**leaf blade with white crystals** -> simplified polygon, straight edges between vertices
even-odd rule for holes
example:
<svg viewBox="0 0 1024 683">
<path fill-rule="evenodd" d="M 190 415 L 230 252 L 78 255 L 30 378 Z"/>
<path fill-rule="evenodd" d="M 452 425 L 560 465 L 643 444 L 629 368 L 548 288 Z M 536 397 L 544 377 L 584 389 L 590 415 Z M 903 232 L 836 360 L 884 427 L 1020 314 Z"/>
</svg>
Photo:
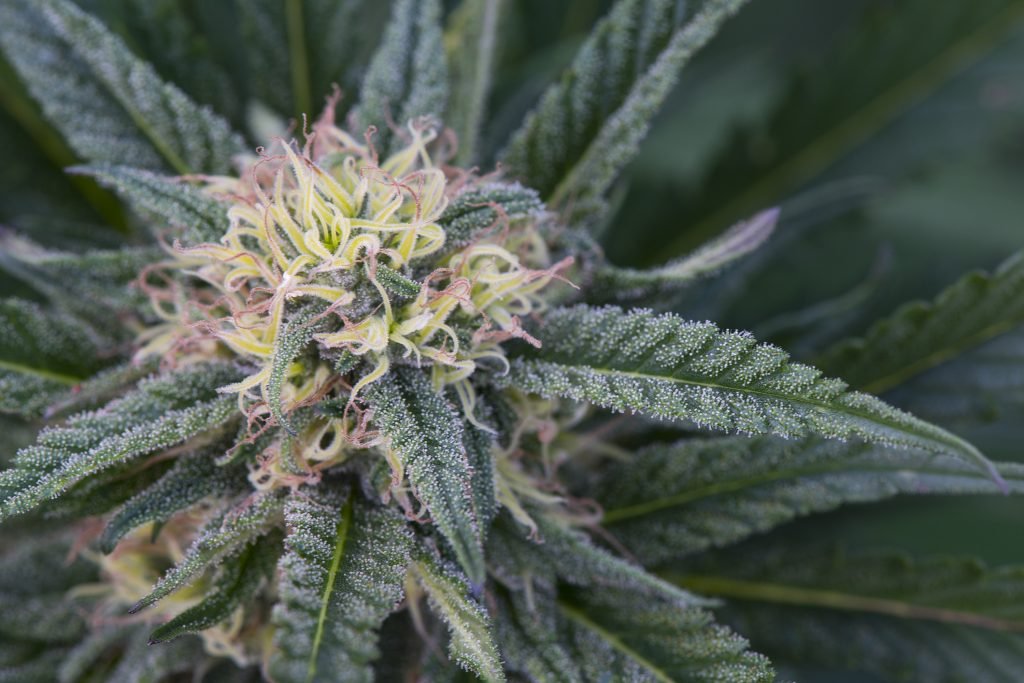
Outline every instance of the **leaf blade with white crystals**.
<svg viewBox="0 0 1024 683">
<path fill-rule="evenodd" d="M 203 242 L 217 242 L 228 229 L 227 207 L 212 197 L 191 186 L 160 174 L 128 166 L 81 166 L 70 169 L 74 173 L 79 173 L 93 177 L 102 184 L 118 192 L 128 203 L 145 215 L 151 215 L 166 223 L 170 227 L 177 228 L 187 244 L 192 245 Z"/>
<path fill-rule="evenodd" d="M 552 85 L 512 139 L 501 160 L 513 177 L 527 179 L 551 204 L 569 204 L 577 217 L 593 212 L 626 163 L 632 159 L 648 129 L 649 123 L 676 81 L 678 74 L 693 54 L 715 34 L 720 24 L 743 4 L 742 0 L 707 0 L 689 17 L 681 17 L 680 4 L 669 0 L 620 0 L 594 31 L 560 81 Z"/>
<path fill-rule="evenodd" d="M 405 471 L 417 494 L 430 511 L 434 523 L 454 549 L 457 558 L 471 580 L 479 585 L 485 576 L 481 529 L 472 502 L 472 475 L 463 439 L 463 426 L 461 420 L 443 398 L 435 393 L 428 379 L 416 369 L 399 368 L 367 389 L 367 397 L 374 410 L 374 420 L 394 453 L 403 464 Z"/>
<path fill-rule="evenodd" d="M 12 413 L 27 417 L 38 417 L 51 402 L 75 385 L 106 366 L 100 352 L 102 337 L 87 326 L 68 316 L 56 315 L 31 302 L 8 299 L 0 301 L 0 413 Z"/>
<path fill-rule="evenodd" d="M 254 540 L 268 533 L 283 510 L 284 503 L 282 491 L 255 492 L 237 508 L 218 515 L 205 526 L 179 562 L 162 576 L 150 593 L 135 603 L 128 612 L 134 614 L 187 585 L 198 575 L 206 571 L 227 556 L 241 549 Z"/>
<path fill-rule="evenodd" d="M 413 568 L 419 584 L 427 594 L 432 611 L 448 625 L 450 637 L 449 652 L 462 668 L 471 671 L 488 683 L 500 683 L 505 679 L 497 648 L 494 642 L 487 611 L 470 596 L 471 588 L 466 578 L 452 566 L 446 566 L 425 552 L 421 552 L 414 561 Z"/>
<path fill-rule="evenodd" d="M 749 651 L 747 641 L 723 626 L 716 624 L 708 612 L 698 608 L 680 608 L 676 602 L 649 598 L 638 601 L 629 591 L 604 588 L 595 590 L 564 589 L 557 594 L 542 590 L 534 607 L 518 596 L 511 595 L 501 602 L 496 620 L 509 669 L 524 674 L 528 680 L 538 683 L 550 680 L 584 681 L 603 680 L 625 680 L 649 683 L 689 683 L 719 681 L 739 683 L 766 683 L 775 679 L 767 658 Z"/>
<path fill-rule="evenodd" d="M 222 172 L 230 168 L 230 158 L 244 148 L 241 140 L 222 119 L 208 109 L 196 105 L 176 87 L 161 80 L 150 65 L 136 59 L 122 41 L 92 17 L 65 0 L 44 0 L 36 3 L 14 0 L 0 9 L 0 45 L 54 125 L 59 128 L 77 153 L 89 163 L 127 164 L 152 170 L 172 170 L 177 173 Z"/>
<path fill-rule="evenodd" d="M 178 444 L 222 426 L 237 414 L 236 402 L 230 397 L 217 396 L 216 389 L 238 377 L 238 370 L 226 364 L 206 364 L 141 382 L 136 390 L 113 402 L 99 412 L 79 414 L 70 419 L 65 426 L 47 429 L 40 433 L 35 445 L 22 449 L 14 458 L 11 468 L 0 473 L 0 517 L 24 514 L 63 492 L 80 481 L 112 467 Z"/>
<path fill-rule="evenodd" d="M 356 115 L 361 126 L 375 125 L 379 131 L 376 141 L 385 156 L 393 150 L 391 124 L 403 130 L 410 120 L 423 116 L 439 117 L 444 114 L 447 100 L 447 71 L 440 24 L 441 8 L 438 0 L 396 0 L 387 29 L 364 78 Z"/>
<path fill-rule="evenodd" d="M 164 642 L 189 633 L 196 633 L 228 620 L 239 606 L 243 605 L 255 596 L 265 580 L 272 576 L 277 556 L 280 552 L 280 536 L 260 538 L 243 550 L 239 555 L 224 563 L 217 581 L 202 601 L 177 615 L 171 620 L 155 629 L 150 635 L 150 644 Z"/>
<path fill-rule="evenodd" d="M 710 323 L 689 323 L 674 315 L 655 315 L 645 310 L 626 313 L 619 308 L 577 306 L 552 311 L 536 334 L 544 346 L 514 359 L 509 376 L 501 380 L 506 385 L 546 396 L 563 396 L 619 411 L 631 410 L 666 419 L 685 419 L 713 429 L 794 437 L 815 434 L 834 439 L 859 438 L 887 445 L 954 454 L 974 462 L 989 472 L 997 483 L 1001 481 L 993 466 L 977 449 L 955 435 L 898 410 L 869 395 L 850 391 L 842 381 L 822 378 L 819 370 L 789 361 L 787 353 L 775 347 L 757 343 L 749 335 L 721 331 Z"/>
<path fill-rule="evenodd" d="M 282 600 L 273 612 L 276 651 L 269 668 L 281 683 L 335 680 L 338 675 L 354 681 L 368 681 L 371 677 L 370 663 L 377 654 L 378 628 L 402 597 L 402 584 L 411 546 L 410 536 L 399 516 L 385 509 L 376 508 L 350 493 L 346 496 L 301 489 L 290 497 L 285 507 L 285 521 L 289 528 L 285 552 L 280 561 Z"/>
<path fill-rule="evenodd" d="M 107 523 L 97 542 L 101 552 L 109 553 L 113 551 L 118 541 L 135 528 L 149 522 L 164 522 L 177 512 L 188 508 L 204 498 L 215 494 L 226 495 L 233 489 L 242 489 L 240 484 L 245 482 L 243 474 L 234 468 L 216 466 L 215 460 L 217 454 L 203 449 L 196 453 L 179 457 L 170 470 L 153 484 L 145 488 L 119 508 Z"/>
</svg>

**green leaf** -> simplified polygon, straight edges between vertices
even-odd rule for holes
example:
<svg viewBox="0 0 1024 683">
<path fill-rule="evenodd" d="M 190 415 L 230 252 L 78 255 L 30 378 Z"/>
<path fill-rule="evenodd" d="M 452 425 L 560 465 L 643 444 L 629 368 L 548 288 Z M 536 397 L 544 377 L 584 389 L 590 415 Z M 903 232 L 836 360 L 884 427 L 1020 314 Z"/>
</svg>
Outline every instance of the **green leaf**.
<svg viewBox="0 0 1024 683">
<path fill-rule="evenodd" d="M 701 278 L 713 275 L 734 261 L 743 257 L 755 250 L 771 236 L 777 223 L 779 213 L 778 209 L 770 209 L 736 225 L 691 254 L 660 267 L 642 270 L 618 267 L 608 264 L 602 265 L 595 274 L 595 280 L 588 289 L 587 294 L 589 300 L 622 303 L 630 302 L 641 303 L 661 300 L 676 293 Z"/>
<path fill-rule="evenodd" d="M 446 232 L 445 249 L 451 251 L 466 247 L 490 231 L 499 232 L 505 220 L 511 221 L 538 216 L 544 211 L 544 205 L 536 191 L 515 183 L 501 183 L 496 182 L 474 187 L 459 194 L 452 199 L 437 222 Z"/>
<path fill-rule="evenodd" d="M 379 627 L 401 599 L 412 538 L 399 514 L 373 506 L 350 493 L 347 497 L 323 490 L 323 485 L 313 489 L 302 489 L 290 495 L 284 512 L 287 527 L 286 550 L 279 563 L 281 600 L 273 610 L 275 652 L 269 669 L 280 683 L 337 680 L 372 681 L 371 662 L 378 656 L 377 645 Z"/>
<path fill-rule="evenodd" d="M 377 281 L 390 292 L 402 297 L 412 297 L 418 294 L 421 288 L 420 284 L 406 277 L 397 271 L 383 264 L 377 264 L 375 273 Z"/>
<path fill-rule="evenodd" d="M 1017 681 L 1024 659 L 1024 568 L 1012 566 L 989 568 L 974 560 L 940 557 L 913 560 L 902 555 L 878 551 L 847 552 L 768 541 L 693 563 L 670 576 L 682 585 L 726 600 L 721 616 L 750 637 L 754 645 L 779 662 L 869 672 L 888 680 L 951 683 L 955 681 Z"/>
<path fill-rule="evenodd" d="M 157 247 L 124 248 L 113 250 L 93 250 L 77 253 L 44 249 L 30 241 L 12 234 L 0 235 L 0 268 L 33 288 L 48 299 L 56 308 L 88 321 L 107 332 L 111 346 L 120 341 L 128 341 L 130 334 L 110 325 L 111 316 L 126 317 L 133 313 L 144 319 L 151 315 L 152 305 L 144 294 L 131 286 L 144 267 L 162 258 L 163 252 Z"/>
<path fill-rule="evenodd" d="M 684 188 L 674 182 L 669 188 L 675 216 L 665 230 L 640 236 L 636 230 L 625 232 L 609 245 L 610 251 L 653 264 L 706 240 L 736 220 L 782 200 L 849 156 L 893 121 L 963 73 L 968 65 L 1008 41 L 1024 12 L 1024 5 L 1018 0 L 980 0 L 968 3 L 945 3 L 940 7 L 928 0 L 913 0 L 875 8 L 847 39 L 836 40 L 834 50 L 821 50 L 811 66 L 791 82 L 768 113 L 753 123 L 740 127 L 704 167 L 699 180 Z"/>
<path fill-rule="evenodd" d="M 476 151 L 491 86 L 493 65 L 497 41 L 497 32 L 502 0 L 464 0 L 451 15 L 444 36 L 444 46 L 451 73 L 452 93 L 450 111 L 447 117 L 447 124 L 456 134 L 458 149 L 454 162 L 457 166 L 466 167 L 472 165 L 476 158 Z"/>
<path fill-rule="evenodd" d="M 315 115 L 334 83 L 345 89 L 355 86 L 355 78 L 373 40 L 380 36 L 375 7 L 364 0 L 246 0 L 237 3 L 245 45 L 243 51 L 249 62 L 248 85 L 255 96 L 281 113 L 298 117 Z"/>
<path fill-rule="evenodd" d="M 1024 365 L 1024 328 L 1019 327 L 1014 331 L 995 338 L 909 380 L 886 395 L 896 404 L 902 406 L 927 419 L 962 428 L 971 428 L 988 425 L 1013 427 L 1024 424 L 1020 417 L 1024 412 L 1024 378 L 1019 371 Z M 1007 446 L 1016 451 L 1016 439 Z"/>
<path fill-rule="evenodd" d="M 650 121 L 676 82 L 679 73 L 692 56 L 717 32 L 719 25 L 742 5 L 744 0 L 705 0 L 691 16 L 683 16 L 679 4 L 671 0 L 619 0 L 609 15 L 594 30 L 559 83 L 550 86 L 535 111 L 529 115 L 503 154 L 503 164 L 514 177 L 525 179 L 551 204 L 570 206 L 573 218 L 581 218 L 603 207 L 603 197 L 625 165 L 632 159 L 649 127 Z"/>
<path fill-rule="evenodd" d="M 203 655 L 202 643 L 199 639 L 189 638 L 182 639 L 156 647 L 149 645 L 145 629 L 139 629 L 125 643 L 115 667 L 104 679 L 104 683 L 160 683 L 182 677 L 195 668 L 197 663 L 202 661 Z"/>
<path fill-rule="evenodd" d="M 419 584 L 427 594 L 432 611 L 448 625 L 450 637 L 449 654 L 462 668 L 472 672 L 488 683 L 504 681 L 505 677 L 491 631 L 490 622 L 487 612 L 481 605 L 470 597 L 471 587 L 465 576 L 453 566 L 446 566 L 426 552 L 421 552 L 413 562 L 412 569 Z"/>
<path fill-rule="evenodd" d="M 88 3 L 89 10 L 97 12 L 96 16 L 122 35 L 133 52 L 150 63 L 163 78 L 179 87 L 197 102 L 210 105 L 213 109 L 233 122 L 241 124 L 245 99 L 242 93 L 248 82 L 240 78 L 233 80 L 228 65 L 219 62 L 233 62 L 224 52 L 239 48 L 239 35 L 226 23 L 238 20 L 228 2 L 214 8 L 177 0 L 106 0 L 101 3 Z"/>
<path fill-rule="evenodd" d="M 828 372 L 840 374 L 853 385 L 875 393 L 885 392 L 913 377 L 1024 324 L 1024 252 L 1018 252 L 990 274 L 978 272 L 970 273 L 942 292 L 932 302 L 914 302 L 901 307 L 890 316 L 877 322 L 863 338 L 843 341 L 826 351 L 816 363 Z"/>
<path fill-rule="evenodd" d="M 102 358 L 103 337 L 84 324 L 70 317 L 49 312 L 34 303 L 10 299 L 0 301 L 0 412 L 32 417 L 40 416 L 50 403 L 79 382 L 102 369 L 108 363 Z"/>
<path fill-rule="evenodd" d="M 70 418 L 65 426 L 46 429 L 40 433 L 36 444 L 17 452 L 11 469 L 0 473 L 0 518 L 24 513 L 57 496 L 78 482 L 118 465 L 183 442 L 216 429 L 237 415 L 237 401 L 231 397 L 217 397 L 216 389 L 237 379 L 239 374 L 236 368 L 223 364 L 196 365 L 186 370 L 141 382 L 136 390 L 113 402 L 100 411 L 80 414 Z"/>
<path fill-rule="evenodd" d="M 290 366 L 311 341 L 315 332 L 320 331 L 317 322 L 317 316 L 321 315 L 326 307 L 318 304 L 309 304 L 295 312 L 282 327 L 274 342 L 272 355 L 270 361 L 270 373 L 263 391 L 263 395 L 272 416 L 280 426 L 293 435 L 297 433 L 285 416 L 281 398 L 281 394 Z"/>
<path fill-rule="evenodd" d="M 643 567 L 633 564 L 593 544 L 585 534 L 568 526 L 565 522 L 531 509 L 531 515 L 537 525 L 540 538 L 536 541 L 526 538 L 521 528 L 505 520 L 495 527 L 494 534 L 488 546 L 488 556 L 492 558 L 497 571 L 506 578 L 519 577 L 534 581 L 542 580 L 552 587 L 560 582 L 599 590 L 609 587 L 631 592 L 639 598 L 648 596 L 663 600 L 675 601 L 680 608 L 707 605 L 701 598 L 680 590 L 646 571 Z"/>
<path fill-rule="evenodd" d="M 225 495 L 234 490 L 241 490 L 247 482 L 244 473 L 235 468 L 217 466 L 214 461 L 218 452 L 202 448 L 198 453 L 179 457 L 170 470 L 154 483 L 142 490 L 123 505 L 106 525 L 96 544 L 102 552 L 109 553 L 114 550 L 119 540 L 132 530 L 149 522 L 165 522 L 176 513 L 192 506 L 208 496 Z"/>
<path fill-rule="evenodd" d="M 790 362 L 784 350 L 757 342 L 748 334 L 721 331 L 711 323 L 691 323 L 671 314 L 658 316 L 646 311 L 626 313 L 620 309 L 578 306 L 550 312 L 536 335 L 544 345 L 513 361 L 510 375 L 500 381 L 532 393 L 586 401 L 618 411 L 635 411 L 665 419 L 686 419 L 706 428 L 793 437 L 816 434 L 832 439 L 859 438 L 884 445 L 952 454 L 973 462 L 1002 482 L 990 462 L 975 448 L 957 436 L 896 409 L 869 395 L 850 391 L 843 381 L 823 378 L 815 368 Z"/>
<path fill-rule="evenodd" d="M 145 215 L 154 217 L 179 230 L 185 243 L 192 245 L 205 242 L 217 243 L 229 228 L 226 205 L 190 185 L 160 174 L 127 166 L 82 166 L 71 168 L 72 172 L 92 176 L 104 185 L 115 190 L 137 210 Z M 158 225 L 156 232 L 165 226 Z"/>
<path fill-rule="evenodd" d="M 99 22 L 66 0 L 13 0 L 0 7 L 0 45 L 51 122 L 60 129 L 74 149 L 86 162 L 104 164 L 125 164 L 153 170 L 170 169 L 180 174 L 204 172 L 217 173 L 229 170 L 232 156 L 245 149 L 241 140 L 222 119 L 208 109 L 197 106 L 175 86 L 163 82 L 149 65 L 139 61 L 128 48 Z"/>
<path fill-rule="evenodd" d="M 32 534 L 13 543 L 5 543 L 4 553 L 0 558 L 0 608 L 5 616 L 0 625 L 0 640 L 22 640 L 37 643 L 73 643 L 87 632 L 88 626 L 81 609 L 83 605 L 66 595 L 75 585 L 94 581 L 98 578 L 96 566 L 80 557 L 68 561 L 69 539 L 67 535 Z"/>
<path fill-rule="evenodd" d="M 447 98 L 447 70 L 440 26 L 441 8 L 439 0 L 395 0 L 390 21 L 363 81 L 356 117 L 360 127 L 376 126 L 379 132 L 375 142 L 383 159 L 397 148 L 389 124 L 393 123 L 401 131 L 412 120 L 422 116 L 431 116 L 439 119 L 444 115 Z"/>
<path fill-rule="evenodd" d="M 233 557 L 222 564 L 220 575 L 201 602 L 186 610 L 150 633 L 149 644 L 165 642 L 189 633 L 196 633 L 228 620 L 238 607 L 246 604 L 252 599 L 267 580 L 273 576 L 276 561 L 280 553 L 280 537 L 263 536 L 244 549 L 237 557 Z"/>
<path fill-rule="evenodd" d="M 831 510 L 843 504 L 873 502 L 901 494 L 921 495 L 994 493 L 990 478 L 955 457 L 914 450 L 895 450 L 863 443 L 826 441 L 812 438 L 793 442 L 773 437 L 721 437 L 684 440 L 674 444 L 657 444 L 641 450 L 636 457 L 608 469 L 592 494 L 604 508 L 603 524 L 611 535 L 648 566 L 714 547 L 731 544 L 803 516 Z M 1013 493 L 1024 493 L 1024 466 L 999 463 L 999 471 Z"/>
<path fill-rule="evenodd" d="M 486 538 L 488 530 L 498 512 L 498 506 L 496 488 L 495 459 L 494 449 L 498 447 L 494 435 L 467 421 L 463 422 L 464 436 L 464 444 L 471 473 L 472 504 L 481 532 L 482 539 Z M 482 405 L 479 401 L 476 406 L 479 412 Z"/>
<path fill-rule="evenodd" d="M 180 561 L 161 577 L 151 592 L 132 606 L 128 613 L 134 614 L 190 583 L 198 575 L 216 565 L 225 558 L 237 552 L 256 539 L 267 534 L 279 522 L 284 506 L 284 497 L 281 490 L 266 492 L 255 492 L 234 509 L 223 512 L 206 524 Z"/>
<path fill-rule="evenodd" d="M 461 566 L 475 584 L 482 584 L 485 574 L 481 530 L 477 513 L 472 504 L 472 474 L 463 440 L 463 428 L 461 419 L 444 399 L 434 392 L 425 374 L 419 369 L 397 368 L 384 378 L 372 384 L 367 390 L 367 398 L 374 412 L 374 421 L 402 466 L 417 495 L 429 510 L 433 523 L 452 546 Z"/>
<path fill-rule="evenodd" d="M 497 623 L 508 668 L 526 675 L 528 680 L 539 682 L 553 680 L 581 681 L 614 680 L 670 683 L 723 681 L 750 683 L 775 680 L 767 659 L 748 650 L 746 641 L 713 621 L 706 611 L 695 608 L 680 609 L 675 602 L 652 599 L 637 600 L 631 592 L 612 589 L 585 591 L 573 589 L 558 595 L 542 592 L 532 607 L 524 600 L 513 597 L 499 606 Z"/>
<path fill-rule="evenodd" d="M 87 635 L 74 645 L 65 656 L 61 658 L 58 679 L 62 683 L 76 683 L 87 679 L 88 673 L 102 671 L 101 658 L 109 651 L 123 643 L 132 629 L 132 626 L 120 625 L 93 629 Z"/>
</svg>

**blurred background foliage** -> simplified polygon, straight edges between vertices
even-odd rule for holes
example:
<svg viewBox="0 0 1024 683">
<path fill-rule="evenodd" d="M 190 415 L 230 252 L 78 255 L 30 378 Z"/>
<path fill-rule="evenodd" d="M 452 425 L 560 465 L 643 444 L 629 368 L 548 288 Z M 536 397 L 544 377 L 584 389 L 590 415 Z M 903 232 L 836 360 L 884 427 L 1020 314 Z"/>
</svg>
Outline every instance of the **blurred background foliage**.
<svg viewBox="0 0 1024 683">
<path fill-rule="evenodd" d="M 909 299 L 931 297 L 967 270 L 993 267 L 1024 243 L 1024 2 L 1005 0 L 753 0 L 688 67 L 619 188 L 603 242 L 610 259 L 619 265 L 648 266 L 681 255 L 740 219 L 773 204 L 783 208 L 779 231 L 762 253 L 737 267 L 731 278 L 707 284 L 677 306 L 680 313 L 752 332 L 808 360 L 837 338 L 862 333 L 870 323 Z M 102 18 L 163 75 L 249 133 L 251 145 L 297 112 L 304 96 L 281 86 L 287 55 L 252 54 L 245 36 L 282 28 L 249 15 L 244 0 L 80 0 L 80 4 Z M 61 173 L 76 158 L 42 118 L 5 63 L 0 65 L 0 144 L 7 162 L 0 165 L 0 225 L 16 227 L 44 244 L 71 247 L 84 232 L 110 244 L 133 239 L 132 217 L 108 194 L 86 180 Z M 995 563 L 1024 561 L 1019 537 L 1019 504 L 1007 498 L 908 499 L 842 510 L 789 525 L 783 533 L 798 539 L 844 540 L 854 545 L 897 546 L 916 553 L 968 553 Z M 556 78 L 610 2 L 581 0 L 507 0 L 501 20 L 497 70 L 482 143 L 485 171 L 546 84 Z M 992 459 L 1024 461 L 1024 355 L 1016 339 L 1000 366 L 1000 393 L 972 417 L 950 426 L 976 442 Z M 332 38 L 354 65 L 364 65 L 387 16 L 387 3 L 358 0 L 343 40 Z M 328 74 L 311 65 L 316 93 L 336 81 L 349 93 L 362 75 L 359 67 Z M 12 278 L 3 279 L 0 293 L 27 295 Z M 970 354 L 956 363 L 982 363 L 986 359 Z M 930 374 L 916 381 L 939 382 L 944 378 Z M 913 408 L 930 417 L 919 398 Z M 904 402 L 899 389 L 886 398 Z"/>
</svg>

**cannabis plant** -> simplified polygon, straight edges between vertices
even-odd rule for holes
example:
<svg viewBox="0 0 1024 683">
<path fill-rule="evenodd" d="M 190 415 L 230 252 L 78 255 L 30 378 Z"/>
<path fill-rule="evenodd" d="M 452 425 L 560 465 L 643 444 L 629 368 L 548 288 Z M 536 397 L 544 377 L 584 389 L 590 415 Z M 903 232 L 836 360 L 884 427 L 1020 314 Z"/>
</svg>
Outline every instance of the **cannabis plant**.
<svg viewBox="0 0 1024 683">
<path fill-rule="evenodd" d="M 69 175 L 17 190 L 49 193 L 47 203 L 12 216 L 0 248 L 6 298 L 0 302 L 0 407 L 9 417 L 0 490 L 3 549 L 0 555 L 0 680 L 7 681 L 685 681 L 772 681 L 773 663 L 845 664 L 922 681 L 1013 681 L 1024 669 L 1024 571 L 959 560 L 819 549 L 768 532 L 797 517 L 902 493 L 999 494 L 1024 492 L 1024 467 L 991 461 L 963 437 L 876 397 L 1014 330 L 1024 319 L 1024 260 L 1013 256 L 992 274 L 970 274 L 931 301 L 903 307 L 861 336 L 819 351 L 814 366 L 794 361 L 780 348 L 694 317 L 771 237 L 781 213 L 762 205 L 693 252 L 648 269 L 622 267 L 605 245 L 630 234 L 630 215 L 618 211 L 618 181 L 684 66 L 743 1 L 616 0 L 564 70 L 519 121 L 489 112 L 492 73 L 510 10 L 501 0 L 468 0 L 446 13 L 439 0 L 395 0 L 386 12 L 363 0 L 125 3 L 104 22 L 70 0 L 5 0 L 0 6 L 5 113 Z"/>
</svg>

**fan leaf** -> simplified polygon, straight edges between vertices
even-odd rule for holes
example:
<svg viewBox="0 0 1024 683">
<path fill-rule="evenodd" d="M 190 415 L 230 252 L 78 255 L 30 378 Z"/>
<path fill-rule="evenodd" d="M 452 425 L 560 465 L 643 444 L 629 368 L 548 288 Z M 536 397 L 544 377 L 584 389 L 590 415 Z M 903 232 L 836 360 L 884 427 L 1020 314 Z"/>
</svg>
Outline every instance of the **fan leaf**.
<svg viewBox="0 0 1024 683">
<path fill-rule="evenodd" d="M 419 554 L 412 565 L 417 581 L 427 594 L 432 611 L 448 625 L 450 637 L 449 650 L 451 657 L 463 668 L 474 673 L 487 683 L 496 683 L 506 680 L 492 635 L 489 617 L 486 610 L 470 596 L 472 589 L 465 576 L 454 567 L 445 565 L 424 551 Z"/>
<path fill-rule="evenodd" d="M 230 397 L 218 397 L 215 389 L 238 378 L 238 370 L 228 365 L 207 364 L 193 367 L 180 372 L 140 382 L 138 388 L 97 412 L 80 414 L 69 419 L 66 426 L 45 429 L 38 437 L 36 444 L 17 452 L 11 469 L 0 473 L 0 518 L 25 513 L 64 492 L 74 484 L 112 467 L 178 444 L 220 427 L 237 414 L 237 401 Z"/>
<path fill-rule="evenodd" d="M 404 129 L 406 123 L 423 116 L 440 117 L 444 116 L 447 99 L 447 70 L 440 25 L 441 9 L 439 0 L 395 0 L 390 21 L 363 81 L 356 117 L 362 127 L 376 126 L 378 130 L 377 144 L 384 158 L 395 150 L 391 125 Z"/>
<path fill-rule="evenodd" d="M 472 473 L 463 440 L 464 432 L 461 419 L 443 398 L 434 392 L 428 379 L 421 371 L 409 368 L 398 368 L 368 389 L 367 397 L 374 411 L 374 419 L 389 447 L 400 461 L 417 495 L 429 509 L 433 522 L 453 548 L 461 566 L 476 586 L 482 584 L 485 574 L 482 543 L 482 533 L 473 503 Z"/>
<path fill-rule="evenodd" d="M 227 206 L 212 197 L 191 186 L 167 176 L 127 166 L 80 166 L 69 169 L 73 172 L 92 176 L 104 185 L 116 191 L 139 212 L 166 222 L 166 226 L 176 228 L 188 245 L 206 242 L 218 242 L 228 230 Z M 165 226 L 158 224 L 156 232 Z"/>
<path fill-rule="evenodd" d="M 671 0 L 619 0 L 583 45 L 571 66 L 558 83 L 551 86 L 514 136 L 503 154 L 503 163 L 513 176 L 527 180 L 550 203 L 570 205 L 573 216 L 579 218 L 593 212 L 624 166 L 633 158 L 654 116 L 692 55 L 716 33 L 720 24 L 741 6 L 744 0 L 706 0 L 689 16 L 684 16 L 679 4 Z"/>
<path fill-rule="evenodd" d="M 680 609 L 675 602 L 653 599 L 637 600 L 630 592 L 613 589 L 586 592 L 575 588 L 557 596 L 543 591 L 532 608 L 516 595 L 500 606 L 497 622 L 509 668 L 527 675 L 529 681 L 565 680 L 570 681 L 621 680 L 667 683 L 726 681 L 741 683 L 765 682 L 775 680 L 767 659 L 747 650 L 747 641 L 714 622 L 706 611 L 696 608 Z"/>
<path fill-rule="evenodd" d="M 264 536 L 278 522 L 284 507 L 282 492 L 278 490 L 269 492 L 256 492 L 235 509 L 228 511 L 217 516 L 206 525 L 178 563 L 162 576 L 151 592 L 132 606 L 128 613 L 136 613 L 188 584 L 198 575 L 219 563 L 222 559 L 239 551 L 259 537 Z"/>
<path fill-rule="evenodd" d="M 691 254 L 660 267 L 643 270 L 617 267 L 609 264 L 602 265 L 595 274 L 595 279 L 586 293 L 590 301 L 603 301 L 623 303 L 632 302 L 639 303 L 662 300 L 677 293 L 698 279 L 713 275 L 733 262 L 751 253 L 764 243 L 773 234 L 779 213 L 778 209 L 770 209 L 738 224 Z"/>
<path fill-rule="evenodd" d="M 26 417 L 38 417 L 58 397 L 109 363 L 102 358 L 103 338 L 89 327 L 71 317 L 48 312 L 36 304 L 24 301 L 9 299 L 0 301 L 0 413 L 12 413 Z"/>
<path fill-rule="evenodd" d="M 610 533 L 646 564 L 658 564 L 716 546 L 728 545 L 803 516 L 830 510 L 845 504 L 877 501 L 901 494 L 923 495 L 992 493 L 995 489 L 987 476 L 955 457 L 914 450 L 895 450 L 859 442 L 825 441 L 817 438 L 789 441 L 773 437 L 723 437 L 689 440 L 642 449 L 632 460 L 610 467 L 593 494 L 605 509 L 603 523 Z M 999 471 L 1013 493 L 1024 493 L 1024 467 L 1014 464 L 999 464 Z"/>
<path fill-rule="evenodd" d="M 854 386 L 876 393 L 882 393 L 936 366 L 1024 324 L 1024 252 L 1018 252 L 990 274 L 970 273 L 942 292 L 932 302 L 916 302 L 905 305 L 888 317 L 876 323 L 863 338 L 844 341 L 825 352 L 816 363 L 826 371 L 842 375 Z"/>
<path fill-rule="evenodd" d="M 990 462 L 970 444 L 950 433 L 896 409 L 867 394 L 849 391 L 843 381 L 823 378 L 817 369 L 790 362 L 784 350 L 757 342 L 747 334 L 721 331 L 711 323 L 692 323 L 670 314 L 660 316 L 644 311 L 626 313 L 617 308 L 575 307 L 552 311 L 537 334 L 544 346 L 514 360 L 505 384 L 546 396 L 561 396 L 621 411 L 629 410 L 667 419 L 688 419 L 706 428 L 793 437 L 816 434 L 833 439 L 859 438 L 880 444 L 956 455 L 981 466 L 997 483 L 1002 481 Z"/>
<path fill-rule="evenodd" d="M 216 453 L 204 448 L 197 453 L 178 458 L 171 469 L 153 484 L 142 490 L 123 505 L 105 526 L 97 544 L 102 552 L 109 553 L 113 551 L 119 540 L 132 530 L 149 522 L 164 522 L 177 512 L 187 509 L 208 496 L 225 495 L 234 489 L 240 490 L 245 482 L 244 475 L 236 469 L 220 467 L 215 464 Z"/>
<path fill-rule="evenodd" d="M 458 143 L 458 150 L 454 163 L 465 168 L 474 162 L 492 79 L 493 65 L 497 42 L 497 31 L 501 9 L 501 0 L 466 0 L 452 13 L 444 38 L 447 60 L 450 65 L 452 90 L 450 111 L 447 117 L 448 124 L 455 132 Z"/>
<path fill-rule="evenodd" d="M 974 560 L 943 557 L 915 560 L 888 552 L 864 551 L 848 552 L 767 541 L 698 561 L 669 576 L 680 584 L 726 600 L 722 616 L 750 637 L 755 645 L 779 661 L 869 672 L 886 679 L 946 683 L 969 680 L 1001 682 L 1016 681 L 1024 661 L 1024 600 L 1024 569 L 1015 566 L 989 568 Z"/>
<path fill-rule="evenodd" d="M 282 599 L 273 612 L 276 652 L 269 666 L 276 680 L 286 683 L 337 680 L 372 681 L 371 663 L 377 656 L 377 630 L 403 596 L 403 585 L 412 539 L 402 519 L 394 512 L 372 506 L 351 494 L 344 496 L 316 490 L 300 490 L 290 496 L 285 508 L 286 537 L 285 552 L 279 563 Z"/>
<path fill-rule="evenodd" d="M 11 0 L 0 9 L 0 45 L 52 123 L 63 133 L 72 147 L 86 162 L 102 164 L 125 164 L 152 170 L 172 170 L 180 174 L 204 172 L 217 173 L 229 170 L 231 157 L 244 149 L 241 138 L 232 133 L 227 123 L 207 108 L 198 106 L 176 87 L 162 81 L 150 65 L 138 60 L 122 42 L 95 19 L 66 0 Z"/>
<path fill-rule="evenodd" d="M 202 601 L 179 614 L 153 631 L 148 642 L 154 644 L 164 642 L 189 633 L 196 633 L 228 620 L 239 606 L 244 605 L 254 597 L 265 581 L 273 575 L 276 561 L 280 553 L 280 538 L 265 536 L 245 548 L 239 555 L 222 564 L 220 576 Z"/>
</svg>

